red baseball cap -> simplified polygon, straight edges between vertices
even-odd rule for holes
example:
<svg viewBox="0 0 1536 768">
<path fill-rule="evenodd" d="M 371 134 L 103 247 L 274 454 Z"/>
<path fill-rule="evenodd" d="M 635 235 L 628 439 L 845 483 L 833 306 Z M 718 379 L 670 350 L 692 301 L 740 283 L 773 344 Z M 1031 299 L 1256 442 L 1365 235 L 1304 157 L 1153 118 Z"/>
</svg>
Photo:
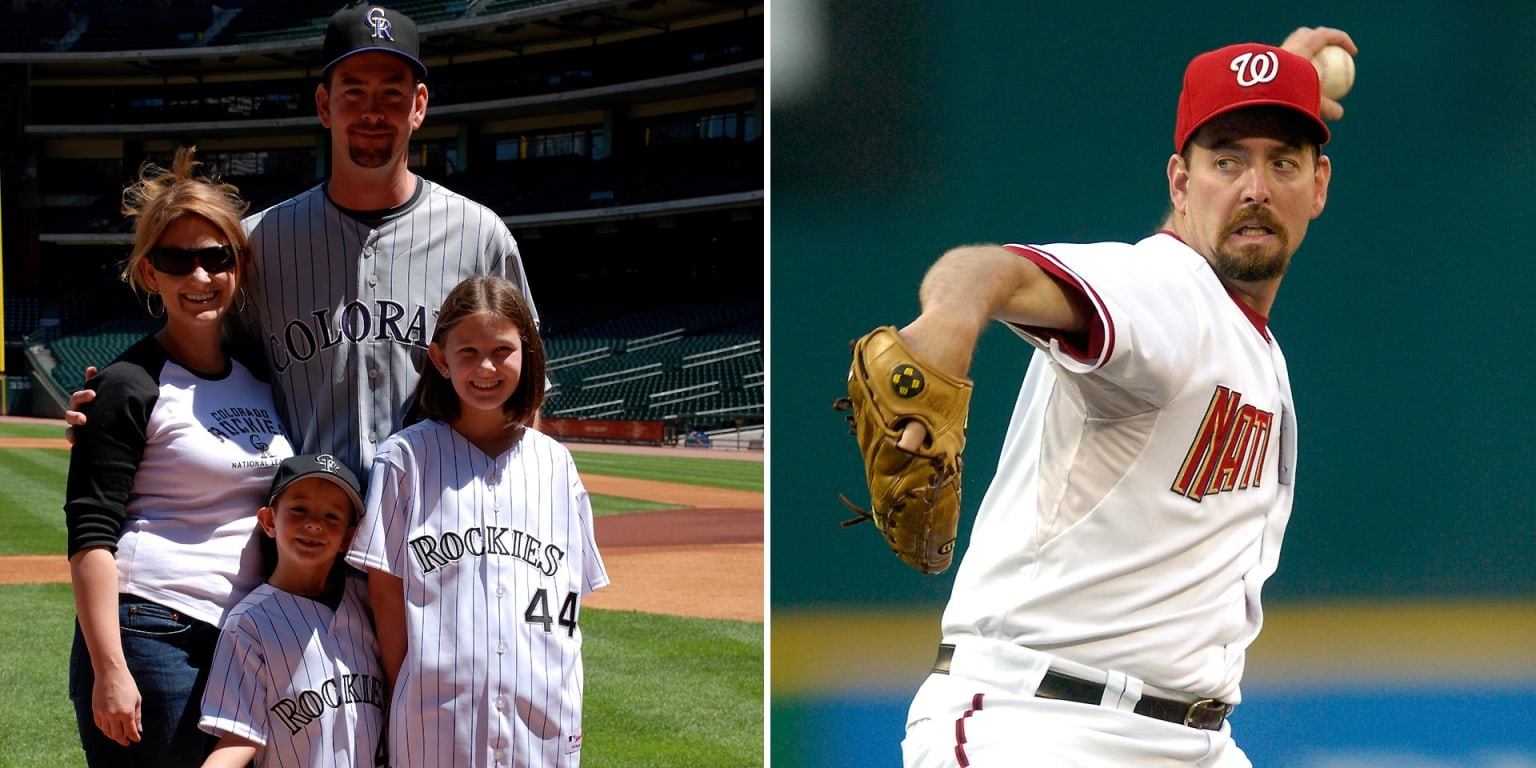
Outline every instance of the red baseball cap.
<svg viewBox="0 0 1536 768">
<path fill-rule="evenodd" d="M 1203 125 L 1215 117 L 1236 109 L 1266 105 L 1286 107 L 1303 114 L 1315 124 L 1319 146 L 1327 142 L 1331 134 L 1319 115 L 1321 96 L 1318 73 L 1311 62 L 1298 55 L 1273 46 L 1246 42 L 1201 54 L 1191 61 L 1186 70 L 1180 95 L 1174 139 L 1176 152 L 1182 152 L 1190 137 Z"/>
</svg>

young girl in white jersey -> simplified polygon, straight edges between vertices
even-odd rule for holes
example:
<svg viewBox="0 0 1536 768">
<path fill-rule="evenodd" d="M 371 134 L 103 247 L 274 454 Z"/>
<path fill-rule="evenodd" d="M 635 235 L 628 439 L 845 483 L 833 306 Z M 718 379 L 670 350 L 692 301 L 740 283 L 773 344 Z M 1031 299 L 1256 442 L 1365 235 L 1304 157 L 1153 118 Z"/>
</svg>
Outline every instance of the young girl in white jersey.
<svg viewBox="0 0 1536 768">
<path fill-rule="evenodd" d="M 380 448 L 371 466 L 367 510 L 346 560 L 368 573 L 381 653 L 392 693 L 386 739 L 392 766 L 579 766 L 584 675 L 578 619 L 580 598 L 609 582 L 594 541 L 590 500 L 567 449 L 529 426 L 544 398 L 545 354 L 529 306 L 515 284 L 501 277 L 475 276 L 458 284 L 443 303 L 428 351 L 432 369 L 424 371 L 414 395 L 425 420 L 391 436 Z"/>
</svg>

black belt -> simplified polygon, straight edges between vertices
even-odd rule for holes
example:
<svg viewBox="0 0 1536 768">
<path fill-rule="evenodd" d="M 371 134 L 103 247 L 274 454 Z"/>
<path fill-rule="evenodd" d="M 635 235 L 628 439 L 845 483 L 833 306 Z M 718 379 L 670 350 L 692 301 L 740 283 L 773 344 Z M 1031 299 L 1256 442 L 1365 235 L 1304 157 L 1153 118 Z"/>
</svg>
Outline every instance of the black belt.
<svg viewBox="0 0 1536 768">
<path fill-rule="evenodd" d="M 1218 730 L 1234 706 L 1212 699 L 1201 699 L 1193 703 L 1151 696 L 1142 696 L 1134 708 L 1136 714 L 1204 730 Z M 1106 685 L 1048 670 L 1034 693 L 1038 697 L 1094 705 L 1101 705 Z M 939 674 L 949 674 L 955 645 L 941 644 L 932 672 Z"/>
</svg>

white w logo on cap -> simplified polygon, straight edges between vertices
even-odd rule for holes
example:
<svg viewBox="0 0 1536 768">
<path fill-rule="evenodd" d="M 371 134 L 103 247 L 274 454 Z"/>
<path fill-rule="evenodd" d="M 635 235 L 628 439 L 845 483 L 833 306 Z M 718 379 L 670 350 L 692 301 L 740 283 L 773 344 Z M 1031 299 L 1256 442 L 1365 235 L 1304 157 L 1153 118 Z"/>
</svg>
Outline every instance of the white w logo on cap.
<svg viewBox="0 0 1536 768">
<path fill-rule="evenodd" d="M 1229 68 L 1237 74 L 1237 83 L 1243 87 L 1249 87 L 1259 84 L 1273 81 L 1278 74 L 1279 64 L 1277 55 L 1272 51 L 1267 51 L 1259 53 L 1246 52 L 1234 58 Z"/>
</svg>

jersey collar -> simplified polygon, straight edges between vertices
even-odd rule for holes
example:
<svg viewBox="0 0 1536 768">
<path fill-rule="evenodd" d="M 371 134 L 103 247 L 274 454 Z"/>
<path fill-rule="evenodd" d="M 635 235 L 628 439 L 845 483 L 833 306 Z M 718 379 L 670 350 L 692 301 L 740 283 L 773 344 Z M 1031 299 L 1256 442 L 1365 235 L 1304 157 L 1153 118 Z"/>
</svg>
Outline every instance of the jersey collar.
<svg viewBox="0 0 1536 768">
<path fill-rule="evenodd" d="M 1223 287 L 1233 302 L 1266 341 L 1271 343 L 1272 339 L 1267 328 L 1268 317 L 1259 313 L 1253 309 L 1223 283 Z M 1159 229 L 1156 234 L 1164 234 L 1189 247 L 1175 232 L 1167 229 Z"/>
</svg>

